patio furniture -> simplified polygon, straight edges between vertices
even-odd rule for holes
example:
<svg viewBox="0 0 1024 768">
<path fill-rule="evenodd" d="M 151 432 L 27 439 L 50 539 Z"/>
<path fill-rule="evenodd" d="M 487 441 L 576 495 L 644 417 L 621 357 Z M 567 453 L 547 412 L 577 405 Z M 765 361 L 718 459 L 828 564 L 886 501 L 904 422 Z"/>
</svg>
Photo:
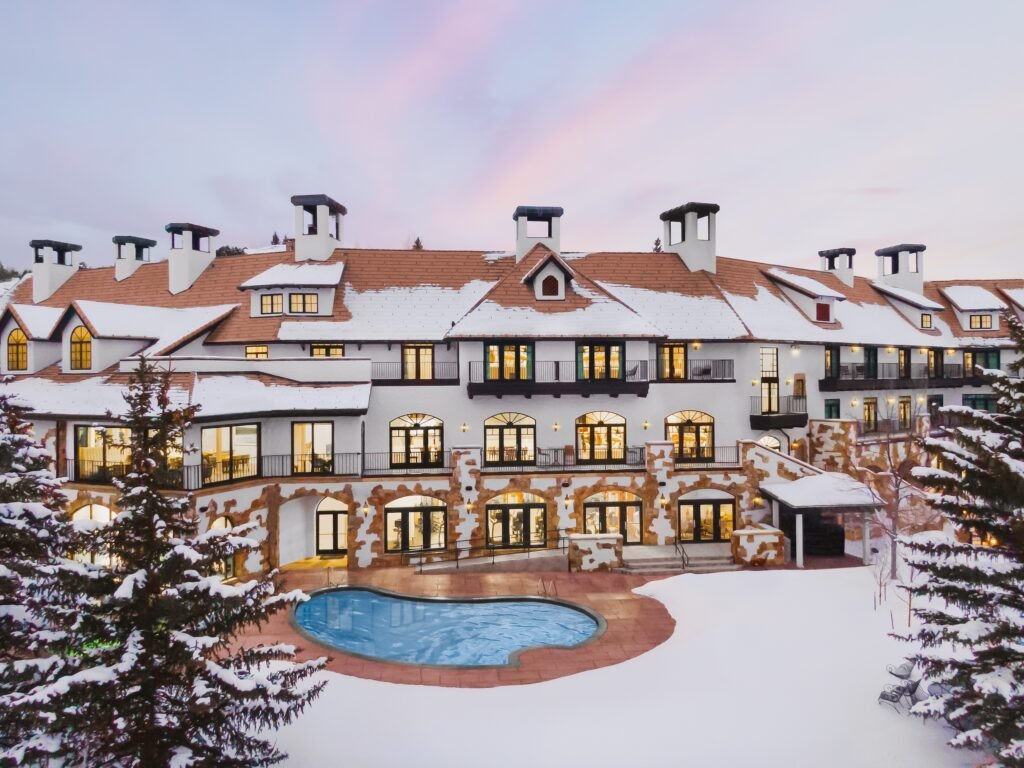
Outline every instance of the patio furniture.
<svg viewBox="0 0 1024 768">
<path fill-rule="evenodd" d="M 913 706 L 914 702 L 914 693 L 918 686 L 919 681 L 913 681 L 907 680 L 898 684 L 887 685 L 879 695 L 877 701 L 879 703 L 886 703 L 890 705 L 898 712 L 900 712 L 900 704 L 905 697 L 909 706 Z"/>
<path fill-rule="evenodd" d="M 898 665 L 888 665 L 886 669 L 892 675 L 902 680 L 907 680 L 913 671 L 915 665 L 912 661 L 907 660 Z"/>
</svg>

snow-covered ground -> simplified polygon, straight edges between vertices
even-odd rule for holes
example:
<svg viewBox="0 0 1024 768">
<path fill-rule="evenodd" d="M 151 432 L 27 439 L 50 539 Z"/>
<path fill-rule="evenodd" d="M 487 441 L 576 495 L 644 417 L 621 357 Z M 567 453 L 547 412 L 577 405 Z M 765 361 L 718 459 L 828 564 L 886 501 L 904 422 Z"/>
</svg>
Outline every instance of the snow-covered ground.
<svg viewBox="0 0 1024 768">
<path fill-rule="evenodd" d="M 528 768 L 551 765 L 618 766 L 668 766 L 828 768 L 947 768 L 976 765 L 980 758 L 944 746 L 949 731 L 875 703 L 880 689 L 896 680 L 885 672 L 885 664 L 899 661 L 907 649 L 889 636 L 890 609 L 874 610 L 870 568 L 817 571 L 743 572 L 680 576 L 646 585 L 640 591 L 663 602 L 678 623 L 671 640 L 640 657 L 618 665 L 539 684 L 486 689 L 454 689 L 389 684 L 325 673 L 331 681 L 312 709 L 279 736 L 281 746 L 292 755 L 287 766 L 514 766 Z M 905 606 L 894 600 L 894 609 L 905 622 Z"/>
</svg>

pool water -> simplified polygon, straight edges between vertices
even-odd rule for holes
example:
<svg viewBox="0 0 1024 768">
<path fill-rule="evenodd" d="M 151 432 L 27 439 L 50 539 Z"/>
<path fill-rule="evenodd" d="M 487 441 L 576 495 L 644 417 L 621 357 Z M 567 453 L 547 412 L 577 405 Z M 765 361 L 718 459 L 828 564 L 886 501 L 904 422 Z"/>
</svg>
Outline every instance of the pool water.
<svg viewBox="0 0 1024 768">
<path fill-rule="evenodd" d="M 515 663 L 515 654 L 523 649 L 541 646 L 574 647 L 596 635 L 599 621 L 582 610 L 542 599 L 459 600 L 419 599 L 358 588 L 344 588 L 317 593 L 296 608 L 294 621 L 306 635 L 323 644 L 347 652 L 383 660 L 433 666 L 505 666 Z"/>
</svg>

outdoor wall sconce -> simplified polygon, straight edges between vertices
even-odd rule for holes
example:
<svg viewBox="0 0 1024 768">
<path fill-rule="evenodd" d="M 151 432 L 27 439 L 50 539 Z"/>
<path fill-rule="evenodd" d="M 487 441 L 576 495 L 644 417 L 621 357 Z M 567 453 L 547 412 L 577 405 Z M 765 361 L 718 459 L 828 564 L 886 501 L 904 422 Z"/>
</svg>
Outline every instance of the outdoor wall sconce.
<svg viewBox="0 0 1024 768">
<path fill-rule="evenodd" d="M 895 399 L 891 397 L 889 397 L 887 398 L 887 402 L 890 406 L 891 405 L 895 404 Z"/>
<path fill-rule="evenodd" d="M 667 507 L 668 500 L 664 495 L 660 495 L 662 496 L 659 496 L 659 504 L 663 510 Z"/>
<path fill-rule="evenodd" d="M 468 432 L 468 425 L 466 422 L 462 422 L 461 427 L 460 426 L 461 432 L 465 433 Z"/>
<path fill-rule="evenodd" d="M 751 385 L 752 387 L 756 387 L 758 382 L 757 379 L 752 379 L 751 381 Z"/>
<path fill-rule="evenodd" d="M 569 480 L 563 480 L 561 484 L 562 487 L 567 488 L 568 488 L 571 484 Z"/>
<path fill-rule="evenodd" d="M 642 424 L 642 426 L 644 430 L 648 430 L 650 428 L 650 424 L 649 420 L 645 419 Z"/>
<path fill-rule="evenodd" d="M 922 355 L 926 355 L 928 351 L 927 348 L 922 347 L 922 348 L 919 349 L 919 351 Z"/>
<path fill-rule="evenodd" d="M 367 515 L 369 511 L 368 505 L 365 502 L 362 507 L 362 513 L 363 515 Z"/>
<path fill-rule="evenodd" d="M 560 429 L 560 425 L 557 421 L 553 423 L 552 428 L 554 432 L 558 432 Z"/>
<path fill-rule="evenodd" d="M 892 346 L 888 346 L 885 350 L 889 353 L 893 353 L 895 350 L 896 349 Z"/>
<path fill-rule="evenodd" d="M 955 350 L 953 349 L 947 349 L 946 352 L 947 355 L 952 356 L 955 354 Z"/>
<path fill-rule="evenodd" d="M 474 503 L 470 501 L 471 502 L 467 502 L 466 507 L 469 512 L 472 512 L 474 508 Z"/>
<path fill-rule="evenodd" d="M 793 380 L 791 379 L 793 378 L 787 378 L 786 381 L 786 385 L 788 386 L 792 385 Z"/>
<path fill-rule="evenodd" d="M 794 344 L 792 345 L 791 346 L 791 352 L 796 355 L 800 355 L 800 347 L 798 344 Z"/>
<path fill-rule="evenodd" d="M 791 448 L 795 448 L 799 447 L 800 443 L 800 441 L 799 440 L 795 440 L 791 442 Z"/>
<path fill-rule="evenodd" d="M 925 402 L 925 397 L 919 395 L 916 401 L 920 404 L 924 404 Z"/>
<path fill-rule="evenodd" d="M 851 406 L 856 407 L 858 404 L 859 400 L 855 398 L 850 401 Z"/>
<path fill-rule="evenodd" d="M 701 347 L 701 342 L 697 341 L 694 341 L 691 346 L 695 350 L 699 350 Z"/>
<path fill-rule="evenodd" d="M 762 497 L 758 495 L 755 495 L 753 499 L 753 503 L 756 505 L 761 505 L 764 501 Z"/>
<path fill-rule="evenodd" d="M 568 509 L 570 505 L 570 499 L 568 496 L 564 497 L 564 506 L 567 510 Z"/>
<path fill-rule="evenodd" d="M 860 348 L 859 347 L 858 345 L 851 345 L 850 350 L 854 353 L 858 352 Z"/>
</svg>

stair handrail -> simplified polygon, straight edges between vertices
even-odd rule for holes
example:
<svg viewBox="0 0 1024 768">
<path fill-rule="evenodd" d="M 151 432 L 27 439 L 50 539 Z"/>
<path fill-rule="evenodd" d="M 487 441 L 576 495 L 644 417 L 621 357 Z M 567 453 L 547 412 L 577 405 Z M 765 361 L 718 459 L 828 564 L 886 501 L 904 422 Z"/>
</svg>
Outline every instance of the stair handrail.
<svg viewBox="0 0 1024 768">
<path fill-rule="evenodd" d="M 689 559 L 685 549 L 680 540 L 676 539 L 674 546 L 676 554 L 680 556 L 682 569 L 687 570 L 689 566 Z"/>
</svg>

